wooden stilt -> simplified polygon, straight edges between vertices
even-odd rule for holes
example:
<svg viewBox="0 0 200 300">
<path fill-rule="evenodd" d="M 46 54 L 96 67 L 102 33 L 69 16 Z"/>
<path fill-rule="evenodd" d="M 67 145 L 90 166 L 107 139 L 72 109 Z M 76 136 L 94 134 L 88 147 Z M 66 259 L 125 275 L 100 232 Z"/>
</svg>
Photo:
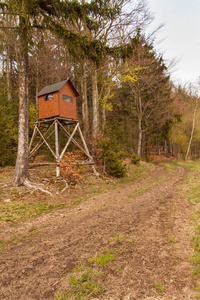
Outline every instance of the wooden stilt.
<svg viewBox="0 0 200 300">
<path fill-rule="evenodd" d="M 81 147 L 81 145 L 73 138 L 71 138 L 71 141 L 82 151 L 87 155 L 87 154 L 84 149 L 85 148 Z M 70 138 L 71 135 L 61 123 L 59 122 L 60 127 L 63 129 L 63 133 L 64 133 L 66 137 Z"/>
<path fill-rule="evenodd" d="M 30 151 L 29 158 L 30 158 L 36 154 L 36 153 L 41 147 L 45 142 L 43 142 L 45 141 L 41 139 L 40 142 L 38 142 L 34 148 Z M 52 132 L 48 135 L 46 139 L 48 140 L 48 138 L 50 138 L 54 133 L 54 131 Z"/>
<path fill-rule="evenodd" d="M 84 137 L 80 128 L 80 127 L 78 123 L 78 128 L 80 136 L 82 140 L 82 142 L 86 151 L 87 155 L 91 160 L 92 162 L 93 160 L 93 159 L 90 154 L 86 143 Z M 92 164 L 92 168 L 95 175 L 98 176 L 100 175 L 96 170 L 95 166 L 93 165 Z"/>
<path fill-rule="evenodd" d="M 33 141 L 35 138 L 37 134 L 37 128 L 40 126 L 37 126 L 42 124 L 40 122 L 36 122 L 34 128 L 34 130 L 31 140 L 29 147 L 29 158 L 33 156 L 39 149 L 44 143 L 44 142 L 43 138 L 41 138 L 35 147 L 31 150 L 32 145 Z M 54 122 L 51 124 L 49 124 L 47 129 L 45 133 L 44 132 L 44 136 L 45 138 L 47 134 L 50 130 L 54 124 Z M 54 133 L 52 133 L 45 139 L 47 139 Z"/>
<path fill-rule="evenodd" d="M 55 153 L 49 144 L 46 140 L 44 136 L 41 132 L 37 126 L 37 130 L 44 141 L 48 148 L 51 152 L 54 157 L 56 158 L 56 154 Z"/>
<path fill-rule="evenodd" d="M 88 158 L 84 161 L 79 161 L 75 164 L 91 165 L 95 175 L 97 176 L 99 175 L 95 168 L 94 164 L 94 160 L 90 154 L 79 124 L 79 120 L 74 120 L 58 117 L 54 117 L 56 118 L 46 119 L 36 122 L 33 133 L 30 143 L 29 148 L 29 157 L 35 156 L 37 152 L 43 144 L 47 144 L 46 145 L 52 154 L 55 158 L 56 168 L 56 177 L 59 178 L 60 176 L 60 163 L 70 143 L 72 143 L 80 149 Z M 66 144 L 60 153 L 59 140 L 59 130 L 61 130 L 67 138 Z M 55 152 L 54 150 L 48 141 L 48 139 L 55 133 Z M 77 129 L 81 139 L 82 145 L 73 137 L 77 131 Z M 37 135 L 38 133 L 40 137 L 39 142 L 31 149 L 34 141 Z M 71 133 L 64 127 L 69 125 L 75 126 Z M 46 123 L 49 126 L 46 129 Z M 42 133 L 45 128 L 46 131 Z M 52 129 L 52 132 L 49 130 Z"/>
<path fill-rule="evenodd" d="M 34 127 L 33 134 L 32 135 L 29 146 L 29 152 L 30 152 L 34 139 L 37 133 L 37 130 L 35 125 Z"/>
<path fill-rule="evenodd" d="M 56 178 L 59 178 L 60 176 L 60 167 L 59 162 L 60 164 L 59 153 L 59 129 L 58 122 L 55 122 L 55 146 L 56 162 Z"/>
</svg>

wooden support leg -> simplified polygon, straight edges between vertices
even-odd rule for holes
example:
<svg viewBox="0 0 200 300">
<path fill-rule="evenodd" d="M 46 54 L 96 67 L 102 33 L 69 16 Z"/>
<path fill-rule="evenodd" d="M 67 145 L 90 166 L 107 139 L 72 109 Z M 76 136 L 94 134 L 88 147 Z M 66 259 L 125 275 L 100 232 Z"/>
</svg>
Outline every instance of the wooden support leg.
<svg viewBox="0 0 200 300">
<path fill-rule="evenodd" d="M 30 158 L 35 155 L 36 155 L 36 153 L 41 147 L 45 142 L 45 141 L 41 139 L 31 151 L 29 155 L 29 159 Z M 54 134 L 54 131 L 53 131 L 47 136 L 46 141 Z"/>
<path fill-rule="evenodd" d="M 67 147 L 68 147 L 70 143 L 73 138 L 73 137 L 76 132 L 77 128 L 79 124 L 78 122 L 74 129 L 65 146 L 61 154 L 60 155 L 59 160 L 60 162 L 64 154 L 67 149 Z"/>
<path fill-rule="evenodd" d="M 79 124 L 78 122 L 78 127 L 79 133 L 81 137 L 82 142 L 83 144 L 88 157 L 89 157 L 92 162 L 93 160 L 93 159 L 89 152 L 88 148 L 83 135 L 79 125 Z M 100 175 L 96 170 L 95 166 L 93 165 L 92 164 L 92 168 L 95 175 L 98 176 Z"/>
<path fill-rule="evenodd" d="M 31 140 L 29 147 L 29 158 L 35 155 L 36 153 L 44 143 L 47 143 L 44 140 L 44 139 L 49 131 L 50 131 L 51 127 L 55 124 L 53 123 L 50 125 L 49 126 L 44 134 L 43 138 L 42 136 L 41 138 L 35 147 L 31 150 L 32 145 L 33 141 L 35 138 L 37 134 L 37 130 L 38 132 L 39 134 L 39 129 L 38 122 L 36 122 L 34 126 L 34 130 Z M 55 132 L 52 132 L 47 136 L 46 140 L 47 142 L 48 138 Z"/>
<path fill-rule="evenodd" d="M 90 154 L 86 143 L 78 122 L 68 123 L 65 125 L 69 125 L 76 124 L 75 128 L 73 129 L 72 133 L 68 132 L 63 125 L 57 118 L 53 118 L 55 119 L 49 120 L 53 122 L 51 123 L 48 119 L 49 126 L 43 135 L 39 127 L 42 123 L 42 121 L 40 122 L 36 122 L 35 125 L 32 137 L 30 142 L 29 149 L 29 158 L 36 154 L 36 153 L 43 144 L 46 144 L 47 147 L 55 158 L 56 162 L 56 175 L 57 179 L 60 177 L 61 173 L 60 166 L 60 162 L 62 158 L 70 143 L 71 142 L 75 144 L 79 149 L 85 153 L 89 160 L 88 164 L 94 164 L 94 160 Z M 59 139 L 59 128 L 61 128 L 61 129 L 68 138 L 68 139 L 64 148 L 60 154 Z M 55 130 L 55 150 L 52 148 L 51 144 L 47 141 L 51 136 L 54 132 Z M 82 141 L 82 145 L 81 145 L 75 140 L 74 136 L 77 130 L 78 130 L 79 133 Z M 32 145 L 37 133 L 40 135 L 40 139 L 36 146 L 31 150 Z M 92 165 L 92 167 L 93 171 L 96 176 L 99 176 L 99 174 L 96 170 L 94 165 Z M 51 132 L 50 131 L 50 130 L 54 125 L 56 129 Z"/>
<path fill-rule="evenodd" d="M 58 123 L 59 125 L 63 131 L 63 132 L 67 138 L 70 138 L 71 135 L 66 129 L 59 121 Z M 84 148 L 73 138 L 71 138 L 72 143 L 73 143 L 82 151 L 87 155 L 87 154 Z"/>
<path fill-rule="evenodd" d="M 29 153 L 30 153 L 33 142 L 33 141 L 35 138 L 37 133 L 37 129 L 36 125 L 34 125 L 34 129 L 33 132 L 29 146 Z"/>
<path fill-rule="evenodd" d="M 59 157 L 59 129 L 58 124 L 59 123 L 55 122 L 55 146 L 56 162 L 56 177 L 59 178 L 60 176 L 60 172 Z"/>
<path fill-rule="evenodd" d="M 56 154 L 55 154 L 53 149 L 52 149 L 50 145 L 46 140 L 44 136 L 41 132 L 37 126 L 37 130 L 45 143 L 46 144 L 48 148 L 56 159 Z"/>
</svg>

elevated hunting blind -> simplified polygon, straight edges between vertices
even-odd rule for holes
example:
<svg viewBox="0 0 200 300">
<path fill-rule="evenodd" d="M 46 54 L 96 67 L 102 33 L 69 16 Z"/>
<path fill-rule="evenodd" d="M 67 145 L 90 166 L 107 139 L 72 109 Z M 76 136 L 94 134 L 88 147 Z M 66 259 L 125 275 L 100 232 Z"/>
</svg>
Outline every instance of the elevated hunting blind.
<svg viewBox="0 0 200 300">
<path fill-rule="evenodd" d="M 55 158 L 56 170 L 56 175 L 58 179 L 60 176 L 60 167 L 61 161 L 71 142 L 85 155 L 85 159 L 76 163 L 81 164 L 88 164 L 92 165 L 93 170 L 96 175 L 98 175 L 95 168 L 93 159 L 90 154 L 78 121 L 77 117 L 76 98 L 79 94 L 70 79 L 69 79 L 44 87 L 38 94 L 38 121 L 35 123 L 33 132 L 29 146 L 29 157 L 34 159 L 39 149 L 45 144 Z M 60 137 L 61 132 L 65 137 L 65 144 L 61 148 Z M 55 143 L 52 144 L 52 136 Z"/>
<path fill-rule="evenodd" d="M 70 79 L 68 79 L 63 81 L 44 87 L 38 94 L 38 116 L 40 120 L 43 119 L 54 117 L 62 117 L 70 119 L 77 119 L 76 97 L 80 95 L 79 94 Z"/>
</svg>

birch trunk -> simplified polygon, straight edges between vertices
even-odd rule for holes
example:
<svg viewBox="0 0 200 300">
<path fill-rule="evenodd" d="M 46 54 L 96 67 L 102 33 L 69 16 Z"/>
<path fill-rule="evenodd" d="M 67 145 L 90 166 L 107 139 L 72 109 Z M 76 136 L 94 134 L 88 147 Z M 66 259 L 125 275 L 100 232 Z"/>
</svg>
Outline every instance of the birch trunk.
<svg viewBox="0 0 200 300">
<path fill-rule="evenodd" d="M 24 181 L 28 178 L 28 142 L 29 112 L 28 89 L 28 50 L 27 33 L 27 29 L 23 21 L 21 21 L 20 26 L 19 39 L 20 47 L 18 72 L 19 80 L 19 110 L 18 133 L 18 143 L 17 156 L 14 175 L 13 182 L 18 186 L 23 185 Z M 22 9 L 24 9 L 23 4 L 22 5 Z"/>
<path fill-rule="evenodd" d="M 98 133 L 99 125 L 99 107 L 98 94 L 97 77 L 97 68 L 95 65 L 92 75 L 92 95 L 93 113 L 92 131 L 93 137 L 95 137 L 96 138 Z"/>
<path fill-rule="evenodd" d="M 185 162 L 188 158 L 189 152 L 190 150 L 193 137 L 195 126 L 196 116 L 198 105 L 198 98 L 196 97 L 195 107 L 193 117 L 192 128 L 189 142 L 187 150 L 185 157 Z"/>
</svg>

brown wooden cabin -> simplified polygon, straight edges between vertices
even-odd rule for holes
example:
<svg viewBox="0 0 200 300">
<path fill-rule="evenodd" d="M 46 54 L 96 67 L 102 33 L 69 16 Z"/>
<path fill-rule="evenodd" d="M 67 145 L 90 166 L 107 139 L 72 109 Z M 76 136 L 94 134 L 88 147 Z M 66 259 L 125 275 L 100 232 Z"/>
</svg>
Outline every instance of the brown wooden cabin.
<svg viewBox="0 0 200 300">
<path fill-rule="evenodd" d="M 76 97 L 79 96 L 79 95 L 76 89 L 70 79 L 68 79 L 63 81 L 44 87 L 38 94 L 38 115 L 39 119 L 44 119 L 57 116 L 66 118 L 71 119 L 77 119 Z"/>
</svg>

